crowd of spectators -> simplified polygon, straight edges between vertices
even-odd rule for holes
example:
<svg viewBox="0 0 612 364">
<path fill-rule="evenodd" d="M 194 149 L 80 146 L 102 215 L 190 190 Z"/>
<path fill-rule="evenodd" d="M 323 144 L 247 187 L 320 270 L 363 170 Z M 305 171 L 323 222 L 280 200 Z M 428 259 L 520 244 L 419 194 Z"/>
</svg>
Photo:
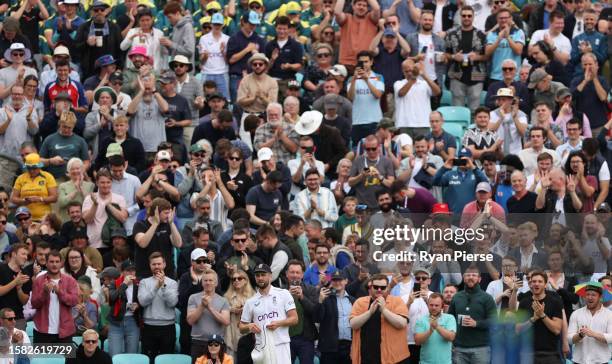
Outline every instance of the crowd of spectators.
<svg viewBox="0 0 612 364">
<path fill-rule="evenodd" d="M 159 354 L 184 353 L 196 364 L 271 363 L 331 364 L 448 363 L 608 363 L 612 358 L 612 293 L 611 210 L 612 124 L 610 101 L 612 7 L 607 0 L 463 0 L 316 0 L 304 1 L 252 0 L 26 0 L 0 2 L 0 160 L 21 166 L 0 193 L 0 364 L 25 364 L 30 358 L 9 352 L 11 345 L 78 343 L 77 355 L 65 363 L 110 363 L 117 353 L 143 353 L 154 363 Z M 385 233 L 412 228 L 404 237 Z M 479 232 L 469 237 L 458 234 L 470 230 Z"/>
</svg>

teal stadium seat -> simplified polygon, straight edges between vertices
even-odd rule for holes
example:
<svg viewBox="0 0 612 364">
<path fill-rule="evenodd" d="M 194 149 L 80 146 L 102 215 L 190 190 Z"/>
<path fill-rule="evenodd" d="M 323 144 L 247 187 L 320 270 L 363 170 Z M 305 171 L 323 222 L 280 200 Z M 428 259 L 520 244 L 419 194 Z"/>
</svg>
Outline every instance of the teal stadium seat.
<svg viewBox="0 0 612 364">
<path fill-rule="evenodd" d="M 129 353 L 131 354 L 117 354 L 112 358 L 113 364 L 149 364 L 149 357 L 143 354 L 135 354 Z"/>
<path fill-rule="evenodd" d="M 455 137 L 457 142 L 457 143 L 458 148 L 461 144 L 462 139 L 465 131 L 465 127 L 458 123 L 445 123 L 443 127 L 444 130 Z"/>
<path fill-rule="evenodd" d="M 465 127 L 469 126 L 471 119 L 471 113 L 469 109 L 465 107 L 457 106 L 444 106 L 438 108 L 437 111 L 441 113 L 443 116 L 445 123 L 458 123 Z"/>
<path fill-rule="evenodd" d="M 30 360 L 30 364 L 64 364 L 66 359 L 62 356 L 56 356 L 58 357 L 31 358 Z"/>
<path fill-rule="evenodd" d="M 191 364 L 192 361 L 190 356 L 182 354 L 161 354 L 163 355 L 158 355 L 155 359 L 155 364 Z"/>
<path fill-rule="evenodd" d="M 452 95 L 450 91 L 446 89 L 443 89 L 442 92 L 441 101 L 440 99 L 440 104 L 442 107 L 446 106 L 450 106 L 452 103 Z"/>
</svg>

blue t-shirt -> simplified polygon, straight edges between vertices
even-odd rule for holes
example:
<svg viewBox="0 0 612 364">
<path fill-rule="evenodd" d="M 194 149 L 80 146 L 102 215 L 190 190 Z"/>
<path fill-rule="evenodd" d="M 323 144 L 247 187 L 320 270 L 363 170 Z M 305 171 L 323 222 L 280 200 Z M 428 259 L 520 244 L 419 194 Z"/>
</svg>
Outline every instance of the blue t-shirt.
<svg viewBox="0 0 612 364">
<path fill-rule="evenodd" d="M 364 80 L 358 79 L 355 84 L 355 96 L 353 102 L 353 107 L 352 111 L 353 119 L 353 125 L 360 125 L 374 123 L 378 123 L 383 117 L 379 99 L 374 96 L 367 84 Z M 385 88 L 384 84 L 384 80 L 382 76 L 373 72 L 370 74 L 370 83 L 372 83 L 377 90 L 384 92 Z M 348 80 L 347 87 L 347 91 L 350 87 L 352 77 Z"/>
<path fill-rule="evenodd" d="M 452 363 L 452 342 L 445 340 L 435 329 L 431 335 L 425 343 L 421 345 L 420 358 L 420 364 Z M 438 320 L 438 325 L 447 330 L 454 332 L 457 330 L 455 317 L 449 314 L 442 313 Z M 415 333 L 423 333 L 428 331 L 430 327 L 430 315 L 425 315 L 416 320 Z"/>
<path fill-rule="evenodd" d="M 522 64 L 521 59 L 521 54 L 515 54 L 510 47 L 508 39 L 502 39 L 500 42 L 492 57 L 491 66 L 491 74 L 490 78 L 494 80 L 503 80 L 503 75 L 501 67 L 504 60 L 511 59 L 518 65 Z M 514 42 L 525 44 L 525 35 L 523 31 L 515 28 L 512 31 L 510 36 Z M 486 41 L 487 45 L 495 43 L 498 37 L 498 32 L 490 32 L 487 36 Z M 515 79 L 518 80 L 518 72 Z"/>
<path fill-rule="evenodd" d="M 84 161 L 89 160 L 88 148 L 87 144 L 83 138 L 74 134 L 68 137 L 63 136 L 56 132 L 56 133 L 49 135 L 44 141 L 40 150 L 40 156 L 48 159 L 59 155 L 66 162 L 62 166 L 50 165 L 45 169 L 56 178 L 65 176 L 66 172 L 66 164 L 73 157 L 79 158 Z"/>
</svg>

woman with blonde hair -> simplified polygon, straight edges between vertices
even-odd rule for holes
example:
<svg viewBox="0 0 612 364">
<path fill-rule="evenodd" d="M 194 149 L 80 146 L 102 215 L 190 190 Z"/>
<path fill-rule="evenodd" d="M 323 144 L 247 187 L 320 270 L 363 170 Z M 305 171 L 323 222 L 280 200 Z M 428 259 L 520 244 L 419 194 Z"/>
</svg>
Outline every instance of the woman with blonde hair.
<svg viewBox="0 0 612 364">
<path fill-rule="evenodd" d="M 230 305 L 230 324 L 226 327 L 225 338 L 228 353 L 235 357 L 238 345 L 238 341 L 242 335 L 239 330 L 238 326 L 244 305 L 247 299 L 253 296 L 255 292 L 250 283 L 249 278 L 246 272 L 242 270 L 236 270 L 230 276 L 231 284 L 224 296 L 228 301 Z"/>
<path fill-rule="evenodd" d="M 80 158 L 72 158 L 68 161 L 66 169 L 69 180 L 60 184 L 59 187 L 59 195 L 57 205 L 59 215 L 62 221 L 65 222 L 69 220 L 68 211 L 68 205 L 72 202 L 78 202 L 82 204 L 85 197 L 93 192 L 95 185 L 91 182 L 83 180 L 86 177 L 83 162 Z"/>
</svg>

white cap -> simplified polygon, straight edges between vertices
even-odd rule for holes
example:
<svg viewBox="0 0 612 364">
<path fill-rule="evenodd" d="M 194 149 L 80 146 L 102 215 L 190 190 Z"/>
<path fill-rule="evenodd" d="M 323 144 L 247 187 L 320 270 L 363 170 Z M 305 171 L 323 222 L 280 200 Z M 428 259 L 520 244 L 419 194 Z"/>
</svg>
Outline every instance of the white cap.
<svg viewBox="0 0 612 364">
<path fill-rule="evenodd" d="M 347 77 L 348 73 L 346 67 L 343 65 L 337 64 L 339 65 L 334 65 L 328 72 L 334 76 L 340 76 Z"/>
<path fill-rule="evenodd" d="M 170 153 L 166 150 L 162 150 L 157 153 L 156 157 L 158 161 L 165 160 L 171 161 L 172 158 L 171 157 Z"/>
<path fill-rule="evenodd" d="M 262 148 L 258 151 L 257 156 L 259 161 L 265 161 L 270 160 L 273 155 L 273 153 L 271 149 L 267 147 L 263 147 L 265 148 Z"/>
<path fill-rule="evenodd" d="M 54 49 L 53 54 L 55 56 L 61 55 L 70 56 L 70 53 L 68 48 L 62 45 L 59 45 Z"/>
<path fill-rule="evenodd" d="M 201 248 L 195 248 L 191 253 L 191 260 L 194 261 L 195 261 L 202 257 L 207 257 L 207 254 L 205 250 Z"/>
<path fill-rule="evenodd" d="M 482 191 L 490 193 L 492 192 L 491 185 L 487 182 L 481 182 L 477 184 L 476 188 L 476 192 Z"/>
<path fill-rule="evenodd" d="M 11 52 L 12 51 L 17 50 L 22 50 L 26 49 L 25 45 L 22 43 L 12 43 L 10 47 Z"/>
</svg>

